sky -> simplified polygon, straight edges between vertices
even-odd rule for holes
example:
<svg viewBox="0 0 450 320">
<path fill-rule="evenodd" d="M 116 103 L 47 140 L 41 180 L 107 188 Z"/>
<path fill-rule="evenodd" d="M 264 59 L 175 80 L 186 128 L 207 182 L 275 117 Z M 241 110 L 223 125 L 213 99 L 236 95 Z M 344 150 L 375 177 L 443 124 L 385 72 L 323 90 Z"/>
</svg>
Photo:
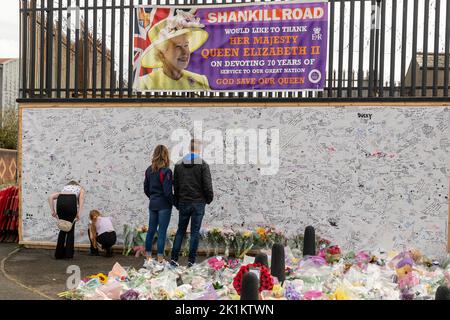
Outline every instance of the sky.
<svg viewBox="0 0 450 320">
<path fill-rule="evenodd" d="M 19 58 L 19 9 L 20 0 L 1 0 L 0 21 L 0 58 Z"/>
</svg>

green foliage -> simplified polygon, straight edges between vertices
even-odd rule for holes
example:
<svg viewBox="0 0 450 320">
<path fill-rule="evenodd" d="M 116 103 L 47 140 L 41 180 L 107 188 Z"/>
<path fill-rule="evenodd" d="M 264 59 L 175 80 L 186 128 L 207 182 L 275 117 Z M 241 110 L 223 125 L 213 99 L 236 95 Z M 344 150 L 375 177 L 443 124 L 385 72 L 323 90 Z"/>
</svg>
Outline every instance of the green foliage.
<svg viewBox="0 0 450 320">
<path fill-rule="evenodd" d="M 9 107 L 4 110 L 2 125 L 0 129 L 0 148 L 17 150 L 18 134 L 18 110 L 14 107 Z"/>
</svg>

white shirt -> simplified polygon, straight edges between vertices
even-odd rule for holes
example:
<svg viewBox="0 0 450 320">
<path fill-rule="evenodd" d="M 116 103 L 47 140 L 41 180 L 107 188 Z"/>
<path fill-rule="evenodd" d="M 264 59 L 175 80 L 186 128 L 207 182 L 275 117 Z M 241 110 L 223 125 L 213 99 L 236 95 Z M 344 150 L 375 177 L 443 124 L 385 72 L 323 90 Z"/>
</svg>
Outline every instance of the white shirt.
<svg viewBox="0 0 450 320">
<path fill-rule="evenodd" d="M 103 217 L 99 216 L 96 220 L 96 225 L 95 223 L 97 235 L 101 235 L 102 233 L 115 231 L 111 220 L 109 217 Z"/>
<path fill-rule="evenodd" d="M 64 186 L 61 192 L 63 194 L 75 194 L 78 200 L 81 189 L 81 187 L 76 185 L 67 185 L 65 186 Z"/>
</svg>

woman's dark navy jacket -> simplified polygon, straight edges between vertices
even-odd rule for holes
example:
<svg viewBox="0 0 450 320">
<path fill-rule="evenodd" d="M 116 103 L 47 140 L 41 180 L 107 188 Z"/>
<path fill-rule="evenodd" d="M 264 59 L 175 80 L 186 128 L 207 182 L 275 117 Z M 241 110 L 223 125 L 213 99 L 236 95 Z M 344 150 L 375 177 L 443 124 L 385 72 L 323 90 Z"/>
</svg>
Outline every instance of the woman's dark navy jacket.
<svg viewBox="0 0 450 320">
<path fill-rule="evenodd" d="M 167 168 L 161 168 L 159 171 L 153 172 L 151 166 L 147 168 L 145 174 L 144 187 L 144 191 L 147 196 L 150 200 L 149 207 L 150 210 L 156 210 L 171 209 L 173 204 L 173 193 L 172 189 L 173 183 L 173 175 L 171 169 Z"/>
</svg>

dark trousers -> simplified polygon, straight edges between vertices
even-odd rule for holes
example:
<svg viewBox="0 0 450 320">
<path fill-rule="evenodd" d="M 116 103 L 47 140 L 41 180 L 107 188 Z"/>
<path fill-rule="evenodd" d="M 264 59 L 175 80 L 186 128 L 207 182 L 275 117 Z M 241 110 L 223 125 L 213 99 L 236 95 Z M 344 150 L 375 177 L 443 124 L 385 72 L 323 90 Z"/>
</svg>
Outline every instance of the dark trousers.
<svg viewBox="0 0 450 320">
<path fill-rule="evenodd" d="M 189 253 L 188 262 L 195 263 L 199 241 L 200 230 L 202 221 L 205 211 L 205 203 L 179 203 L 179 220 L 177 232 L 175 238 L 171 256 L 172 261 L 173 260 L 177 262 L 183 239 L 185 235 L 189 221 L 191 222 L 191 231 L 189 249 Z"/>
<path fill-rule="evenodd" d="M 115 230 L 110 232 L 105 232 L 101 234 L 96 237 L 97 243 L 99 243 L 102 247 L 102 249 L 106 250 L 108 254 L 109 252 L 110 254 L 112 246 L 116 243 L 117 238 Z M 91 252 L 96 252 L 97 248 L 94 248 L 90 235 L 90 231 L 88 228 L 88 234 L 90 241 L 90 248 Z"/>
<path fill-rule="evenodd" d="M 76 195 L 72 194 L 68 195 L 60 194 L 57 199 L 56 209 L 57 213 L 59 219 L 70 221 L 74 221 L 76 217 L 77 211 L 77 200 Z M 75 222 L 69 232 L 60 231 L 58 237 L 57 244 L 55 252 L 55 259 L 73 258 L 74 252 L 74 234 Z"/>
</svg>

